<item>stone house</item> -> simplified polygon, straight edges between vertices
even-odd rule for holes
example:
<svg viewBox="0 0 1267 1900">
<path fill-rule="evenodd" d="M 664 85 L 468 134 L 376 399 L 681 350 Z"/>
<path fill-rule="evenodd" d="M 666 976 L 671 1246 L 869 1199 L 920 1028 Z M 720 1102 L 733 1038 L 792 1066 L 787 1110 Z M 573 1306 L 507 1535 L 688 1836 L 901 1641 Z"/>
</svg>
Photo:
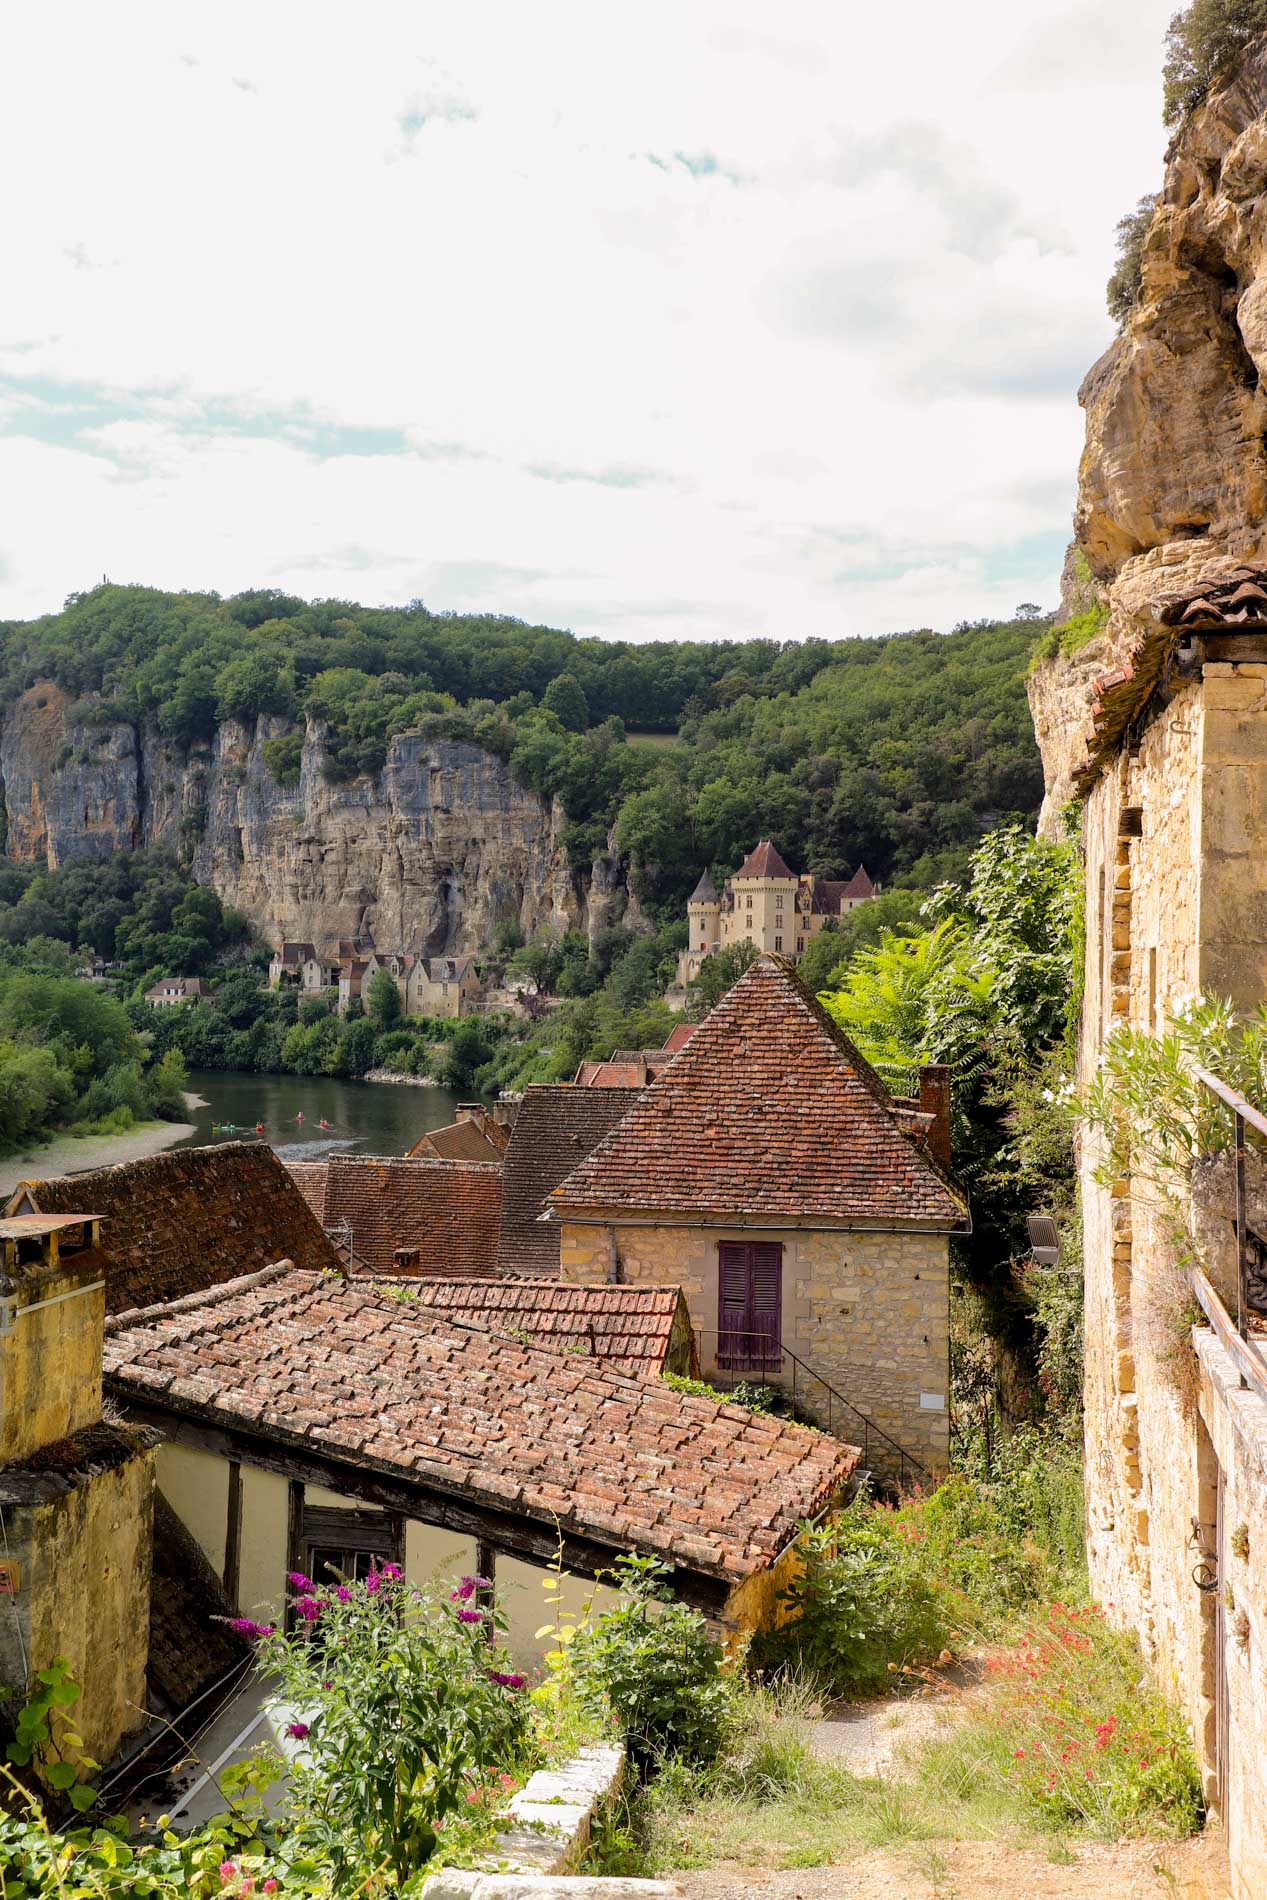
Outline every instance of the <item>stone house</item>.
<svg viewBox="0 0 1267 1900">
<path fill-rule="evenodd" d="M 144 993 L 144 999 L 151 1007 L 160 1008 L 179 1006 L 204 999 L 208 992 L 203 979 L 196 977 L 164 977 Z"/>
<path fill-rule="evenodd" d="M 1085 1408 L 1088 1554 L 1093 1587 L 1112 1620 L 1137 1635 L 1159 1680 L 1182 1698 L 1193 1726 L 1208 1804 L 1227 1821 L 1237 1895 L 1267 1893 L 1267 1353 L 1260 1348 L 1265 1319 L 1246 1313 L 1247 1341 L 1236 1336 L 1238 1269 L 1231 1194 L 1210 1206 L 1179 1180 L 1172 1185 L 1201 1254 L 1206 1322 L 1193 1327 L 1195 1279 L 1155 1181 L 1098 1182 L 1102 1143 L 1088 1131 L 1080 1155 L 1086 1302 Z M 1149 601 L 1117 612 L 1118 665 L 1100 674 L 1090 699 L 1066 677 L 1067 748 L 1083 810 L 1087 921 L 1079 1073 L 1093 1075 L 1106 1042 L 1121 1025 L 1159 1035 L 1176 1009 L 1198 994 L 1227 996 L 1245 1013 L 1267 1002 L 1267 587 L 1267 574 L 1240 570 L 1154 589 Z M 1261 1231 L 1246 1244 L 1262 1259 L 1267 1223 L 1250 1207 Z M 1059 672 L 1035 690 L 1059 692 Z"/>
<path fill-rule="evenodd" d="M 283 939 L 271 957 L 268 968 L 268 981 L 270 989 L 277 989 L 285 982 L 296 984 L 300 983 L 305 963 L 316 960 L 315 946 L 310 942 Z"/>
<path fill-rule="evenodd" d="M 750 852 L 736 873 L 725 881 L 720 895 L 706 869 L 688 902 L 688 946 L 679 959 L 675 985 L 680 992 L 697 976 L 705 956 L 743 941 L 751 942 L 759 951 L 796 959 L 829 917 L 838 917 L 876 896 L 877 888 L 862 866 L 847 880 L 831 880 L 791 871 L 771 841 L 763 840 Z"/>
<path fill-rule="evenodd" d="M 476 970 L 474 958 L 468 954 L 413 959 L 402 991 L 407 1015 L 452 1018 L 468 1014 L 478 1007 L 483 993 L 483 986 Z"/>
<path fill-rule="evenodd" d="M 758 1378 L 791 1386 L 813 1415 L 864 1446 L 868 1461 L 887 1472 L 913 1466 L 934 1475 L 946 1469 L 949 1438 L 949 1240 L 969 1228 L 968 1202 L 947 1168 L 949 1106 L 943 1070 L 931 1076 L 924 1108 L 897 1100 L 798 979 L 788 960 L 762 956 L 582 1162 L 545 1197 L 546 1218 L 559 1226 L 560 1276 L 572 1282 L 681 1285 L 686 1293 L 706 1379 Z M 576 1091 L 601 1101 L 615 1090 Z"/>
<path fill-rule="evenodd" d="M 341 1015 L 345 1015 L 351 1003 L 356 1000 L 365 1001 L 371 981 L 381 966 L 375 954 L 371 951 L 367 956 L 353 956 L 342 963 L 339 970 L 337 1011 Z"/>
</svg>

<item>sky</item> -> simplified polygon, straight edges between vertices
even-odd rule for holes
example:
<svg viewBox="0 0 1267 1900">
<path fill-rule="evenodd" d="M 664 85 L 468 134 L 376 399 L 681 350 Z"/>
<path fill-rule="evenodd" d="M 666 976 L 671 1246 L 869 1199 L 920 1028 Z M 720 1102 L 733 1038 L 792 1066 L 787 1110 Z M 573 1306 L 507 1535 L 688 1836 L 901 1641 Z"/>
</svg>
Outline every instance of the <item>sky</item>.
<svg viewBox="0 0 1267 1900">
<path fill-rule="evenodd" d="M 580 0 L 326 4 L 51 0 L 10 14 L 0 84 L 0 160 L 7 181 L 0 322 L 0 618 L 39 615 L 102 579 L 221 591 L 271 585 L 307 596 L 500 612 L 593 635 L 638 640 L 869 635 L 1055 604 L 1083 432 L 1076 387 L 1113 334 L 1103 307 L 1117 220 L 1161 180 L 1160 59 L 1171 0 L 917 0 L 863 7 L 858 0 Z"/>
</svg>

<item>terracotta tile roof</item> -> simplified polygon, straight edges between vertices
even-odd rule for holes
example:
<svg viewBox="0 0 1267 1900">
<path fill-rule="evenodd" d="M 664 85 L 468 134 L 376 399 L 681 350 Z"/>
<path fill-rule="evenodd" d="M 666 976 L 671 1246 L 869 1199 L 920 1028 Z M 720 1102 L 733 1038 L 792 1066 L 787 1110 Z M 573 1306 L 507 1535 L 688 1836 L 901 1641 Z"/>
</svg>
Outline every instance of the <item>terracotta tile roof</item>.
<svg viewBox="0 0 1267 1900">
<path fill-rule="evenodd" d="M 859 867 L 846 884 L 843 894 L 844 898 L 869 898 L 875 894 L 876 886 L 863 865 Z"/>
<path fill-rule="evenodd" d="M 339 1155 L 320 1165 L 325 1169 L 324 1186 L 312 1174 L 302 1185 L 314 1209 L 321 1194 L 319 1219 L 328 1231 L 350 1223 L 355 1261 L 372 1272 L 389 1273 L 398 1269 L 393 1255 L 399 1247 L 418 1250 L 417 1272 L 438 1277 L 485 1275 L 493 1273 L 501 1209 L 501 1166 L 496 1164 L 417 1157 L 364 1157 Z"/>
<path fill-rule="evenodd" d="M 222 1621 L 235 1613 L 214 1570 L 195 1539 L 159 1490 L 154 1493 L 154 1527 L 149 1648 L 147 1673 L 152 1705 L 168 1716 L 176 1714 L 240 1666 L 249 1666 L 250 1647 Z"/>
<path fill-rule="evenodd" d="M 514 1336 L 531 1335 L 527 1343 L 592 1357 L 630 1376 L 661 1376 L 676 1328 L 689 1347 L 690 1318 L 681 1289 L 677 1286 L 569 1285 L 558 1280 L 510 1279 L 422 1281 L 417 1293 L 422 1304 L 435 1312 Z"/>
<path fill-rule="evenodd" d="M 305 1269 L 336 1269 L 337 1257 L 290 1176 L 270 1147 L 260 1143 L 227 1143 L 218 1146 L 171 1151 L 103 1170 L 21 1182 L 10 1198 L 7 1211 L 26 1209 L 55 1215 L 90 1209 L 101 1217 L 101 1248 L 109 1263 L 106 1275 L 106 1311 L 114 1313 L 198 1292 L 287 1257 Z"/>
<path fill-rule="evenodd" d="M 665 1052 L 673 1054 L 685 1046 L 689 1042 L 699 1025 L 692 1022 L 684 1022 L 675 1026 L 667 1038 L 663 1046 Z"/>
<path fill-rule="evenodd" d="M 328 1167 L 327 1161 L 315 1162 L 287 1162 L 286 1168 L 313 1215 L 320 1225 L 325 1226 L 325 1197 Z"/>
<path fill-rule="evenodd" d="M 645 1087 L 653 1072 L 653 1065 L 641 1054 L 620 1053 L 605 1061 L 585 1061 L 579 1066 L 574 1083 L 581 1088 L 611 1088 L 640 1089 Z"/>
<path fill-rule="evenodd" d="M 316 954 L 314 945 L 307 941 L 299 941 L 283 940 L 275 954 L 280 961 L 288 965 L 297 965 L 314 958 Z"/>
<path fill-rule="evenodd" d="M 554 1277 L 559 1271 L 559 1235 L 557 1226 L 540 1221 L 547 1195 L 594 1149 L 636 1102 L 641 1091 L 633 1087 L 599 1087 L 537 1086 L 526 1089 L 503 1164 L 503 1194 L 497 1261 L 498 1273 Z"/>
<path fill-rule="evenodd" d="M 408 1152 L 408 1158 L 431 1157 L 436 1159 L 500 1162 L 506 1145 L 494 1132 L 498 1124 L 466 1118 L 427 1132 Z"/>
<path fill-rule="evenodd" d="M 750 852 L 734 876 L 738 878 L 764 878 L 795 879 L 796 874 L 792 872 L 769 840 L 763 840 Z"/>
<path fill-rule="evenodd" d="M 930 1157 L 913 1143 L 894 1114 L 892 1097 L 872 1069 L 780 957 L 759 957 L 617 1126 L 548 1198 L 552 1210 L 586 1212 L 627 1209 L 735 1216 L 958 1229 L 966 1218 L 966 1198 Z"/>
<path fill-rule="evenodd" d="M 110 1324 L 105 1343 L 107 1387 L 119 1399 L 261 1434 L 276 1445 L 318 1452 L 362 1470 L 408 1481 L 607 1543 L 658 1554 L 695 1573 L 733 1584 L 769 1564 L 807 1516 L 814 1515 L 842 1489 L 860 1454 L 832 1437 L 732 1406 L 676 1393 L 654 1380 L 626 1378 L 589 1360 L 524 1347 L 481 1329 L 457 1325 L 367 1278 L 349 1281 L 286 1269 L 215 1291 L 181 1311 Z"/>
</svg>

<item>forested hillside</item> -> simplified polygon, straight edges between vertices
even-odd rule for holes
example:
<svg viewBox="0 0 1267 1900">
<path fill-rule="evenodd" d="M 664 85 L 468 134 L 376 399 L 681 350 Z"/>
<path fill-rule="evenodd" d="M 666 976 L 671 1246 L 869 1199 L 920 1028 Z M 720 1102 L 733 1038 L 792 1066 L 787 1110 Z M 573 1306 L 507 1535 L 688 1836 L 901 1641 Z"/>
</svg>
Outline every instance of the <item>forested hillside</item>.
<svg viewBox="0 0 1267 1900">
<path fill-rule="evenodd" d="M 704 862 L 729 870 L 758 835 L 771 835 L 796 865 L 841 876 L 863 860 L 879 879 L 924 885 L 958 869 L 984 828 L 1037 810 L 1042 781 L 1024 693 L 1024 671 L 1036 628 L 1034 618 L 831 643 L 790 637 L 743 643 L 609 643 L 496 616 L 432 614 L 421 603 L 385 610 L 256 590 L 227 599 L 104 584 L 38 621 L 0 623 L 0 711 L 35 680 L 49 677 L 78 699 L 73 716 L 96 725 L 124 719 L 183 747 L 211 736 L 220 722 L 268 714 L 293 723 L 268 741 L 267 763 L 280 785 L 295 778 L 305 719 L 325 722 L 325 775 L 338 781 L 381 769 L 391 736 L 406 731 L 473 739 L 510 763 L 519 782 L 560 799 L 567 813 L 569 857 L 580 868 L 605 849 L 611 830 L 645 903 L 675 909 Z"/>
</svg>

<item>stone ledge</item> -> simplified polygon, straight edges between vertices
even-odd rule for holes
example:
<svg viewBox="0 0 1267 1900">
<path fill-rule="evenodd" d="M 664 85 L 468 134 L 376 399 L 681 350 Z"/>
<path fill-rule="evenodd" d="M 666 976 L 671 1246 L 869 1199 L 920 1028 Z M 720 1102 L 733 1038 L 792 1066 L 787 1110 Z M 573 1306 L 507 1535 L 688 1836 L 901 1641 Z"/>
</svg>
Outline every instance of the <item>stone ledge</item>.
<svg viewBox="0 0 1267 1900">
<path fill-rule="evenodd" d="M 563 1877 L 585 1852 L 595 1811 L 615 1795 L 623 1777 L 626 1753 L 622 1745 L 585 1748 L 560 1768 L 538 1770 L 506 1805 L 493 1850 L 484 1869 L 443 1869 L 424 1883 L 419 1900 L 516 1900 L 517 1895 L 575 1895 L 577 1900 L 634 1900 L 637 1895 L 660 1896 L 675 1891 L 662 1883 Z M 498 1881 L 520 1881 L 521 1885 L 497 1886 Z"/>
<path fill-rule="evenodd" d="M 425 1882 L 419 1900 L 666 1900 L 683 1892 L 680 1886 L 656 1880 L 540 1874 L 503 1874 L 448 1869 Z"/>
</svg>

